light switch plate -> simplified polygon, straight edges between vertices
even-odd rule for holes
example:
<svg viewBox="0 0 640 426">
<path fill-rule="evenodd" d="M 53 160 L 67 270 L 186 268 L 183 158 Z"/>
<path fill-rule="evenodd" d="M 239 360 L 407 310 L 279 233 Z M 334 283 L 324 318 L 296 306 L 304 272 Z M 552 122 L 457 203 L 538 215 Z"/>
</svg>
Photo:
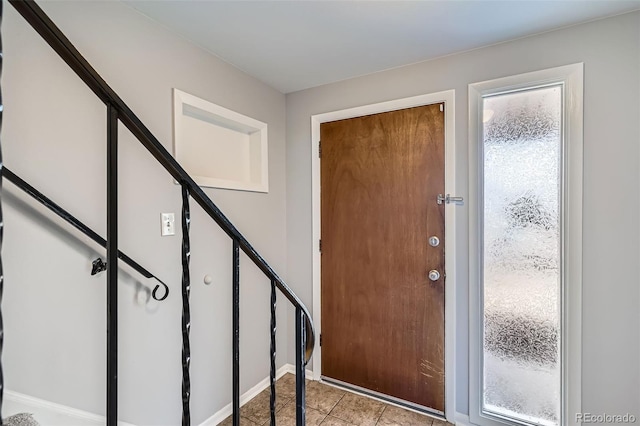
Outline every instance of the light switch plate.
<svg viewBox="0 0 640 426">
<path fill-rule="evenodd" d="M 161 213 L 161 235 L 166 236 L 175 235 L 175 213 Z"/>
</svg>

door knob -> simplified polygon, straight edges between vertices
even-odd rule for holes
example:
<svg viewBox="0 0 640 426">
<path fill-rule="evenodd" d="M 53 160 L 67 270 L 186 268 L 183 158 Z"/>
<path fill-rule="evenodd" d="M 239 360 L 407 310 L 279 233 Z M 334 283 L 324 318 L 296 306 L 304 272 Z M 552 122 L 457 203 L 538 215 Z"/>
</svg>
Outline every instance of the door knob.
<svg viewBox="0 0 640 426">
<path fill-rule="evenodd" d="M 440 273 L 436 270 L 431 270 L 428 275 L 430 280 L 433 281 L 437 281 L 440 277 Z"/>
</svg>

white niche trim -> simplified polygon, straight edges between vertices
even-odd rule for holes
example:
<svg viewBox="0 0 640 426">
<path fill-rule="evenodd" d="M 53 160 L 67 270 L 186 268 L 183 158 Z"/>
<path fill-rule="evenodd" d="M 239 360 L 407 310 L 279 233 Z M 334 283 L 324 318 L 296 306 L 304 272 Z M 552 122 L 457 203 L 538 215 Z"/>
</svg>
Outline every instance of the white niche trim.
<svg viewBox="0 0 640 426">
<path fill-rule="evenodd" d="M 173 111 L 174 127 L 174 156 L 199 186 L 260 192 L 268 192 L 268 155 L 267 124 L 173 88 L 174 107 Z"/>
</svg>

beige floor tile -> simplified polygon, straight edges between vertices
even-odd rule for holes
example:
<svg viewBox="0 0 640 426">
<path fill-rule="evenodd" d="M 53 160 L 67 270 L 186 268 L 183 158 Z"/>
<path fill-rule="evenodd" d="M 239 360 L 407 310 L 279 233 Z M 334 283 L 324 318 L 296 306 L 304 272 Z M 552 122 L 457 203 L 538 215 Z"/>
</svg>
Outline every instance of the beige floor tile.
<svg viewBox="0 0 640 426">
<path fill-rule="evenodd" d="M 288 400 L 294 399 L 296 390 L 295 387 L 295 375 L 288 373 L 279 379 L 276 383 L 276 391 L 277 399 Z"/>
<path fill-rule="evenodd" d="M 276 414 L 276 422 L 277 426 L 296 426 L 296 404 L 294 400 L 292 400 L 282 409 Z M 320 425 L 326 416 L 326 414 L 312 408 L 306 407 L 306 425 L 313 426 Z"/>
<path fill-rule="evenodd" d="M 325 419 L 321 424 L 323 426 L 353 426 L 353 425 L 347 422 L 335 417 L 328 415 Z"/>
<path fill-rule="evenodd" d="M 387 405 L 382 414 L 377 424 L 383 426 L 393 425 L 402 426 L 411 426 L 416 425 L 431 426 L 434 418 L 411 411 L 400 408 L 395 406 Z"/>
<path fill-rule="evenodd" d="M 256 423 L 255 423 L 248 419 L 241 416 L 240 421 L 240 425 L 243 426 L 261 426 Z M 232 417 L 230 416 L 224 420 L 220 423 L 219 422 L 219 426 L 228 426 L 232 425 Z"/>
<path fill-rule="evenodd" d="M 385 407 L 384 403 L 362 396 L 347 392 L 330 413 L 330 415 L 358 426 L 372 426 L 376 424 L 382 413 Z"/>
<path fill-rule="evenodd" d="M 306 403 L 307 407 L 315 409 L 327 415 L 330 412 L 345 394 L 345 391 L 339 389 L 316 381 L 308 381 L 306 387 Z"/>
<path fill-rule="evenodd" d="M 443 420 L 434 419 L 432 425 L 433 426 L 455 426 L 451 423 L 447 422 Z"/>
<path fill-rule="evenodd" d="M 241 408 L 241 416 L 246 418 L 259 425 L 262 425 L 270 419 L 270 390 L 266 389 L 260 393 L 254 398 L 243 406 Z M 284 401 L 280 398 L 276 398 L 276 413 L 289 401 Z"/>
<path fill-rule="evenodd" d="M 314 381 L 306 380 L 306 424 L 310 426 L 324 425 L 331 426 L 452 426 L 452 424 L 375 400 L 344 391 L 338 388 Z M 293 374 L 287 373 L 276 382 L 276 426 L 295 426 L 295 378 Z M 240 426 L 270 426 L 269 402 L 270 404 L 270 389 L 267 388 L 241 408 Z M 231 416 L 219 424 L 222 426 L 231 426 Z"/>
</svg>

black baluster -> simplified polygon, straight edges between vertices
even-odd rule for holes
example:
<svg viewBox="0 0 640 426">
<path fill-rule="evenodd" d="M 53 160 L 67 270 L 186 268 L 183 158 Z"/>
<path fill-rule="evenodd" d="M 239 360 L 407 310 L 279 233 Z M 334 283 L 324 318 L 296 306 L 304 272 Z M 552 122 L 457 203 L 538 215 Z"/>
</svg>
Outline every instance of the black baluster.
<svg viewBox="0 0 640 426">
<path fill-rule="evenodd" d="M 305 352 L 306 338 L 305 333 L 306 329 L 305 322 L 305 316 L 300 306 L 296 306 L 296 311 L 296 394 L 296 426 L 305 426 L 305 371 Z"/>
<path fill-rule="evenodd" d="M 182 352 L 182 401 L 183 407 L 182 426 L 190 426 L 190 341 L 189 337 L 190 329 L 190 307 L 189 303 L 190 291 L 190 274 L 189 270 L 190 254 L 190 241 L 189 236 L 190 220 L 189 197 L 189 190 L 186 185 L 182 185 L 182 291 Z"/>
<path fill-rule="evenodd" d="M 240 426 L 240 392 L 239 379 L 240 375 L 239 370 L 239 308 L 240 300 L 239 277 L 240 272 L 239 259 L 239 247 L 238 243 L 234 238 L 233 243 L 233 290 L 232 305 L 233 309 L 232 318 L 233 335 L 232 340 L 232 351 L 233 363 L 232 367 L 233 397 L 233 415 L 232 413 L 233 426 Z"/>
<path fill-rule="evenodd" d="M 117 426 L 118 406 L 118 280 L 118 167 L 118 112 L 110 103 L 107 107 L 108 118 L 107 133 L 107 252 L 107 263 L 109 267 L 107 271 L 107 411 L 107 418 L 106 422 L 108 426 Z"/>
<path fill-rule="evenodd" d="M 0 307 L 2 303 L 4 284 L 4 278 L 1 254 L 4 224 L 3 221 L 2 202 L 2 173 L 0 173 Z M 2 364 L 0 361 L 0 424 L 3 424 L 2 410 L 4 393 L 4 377 Z M 4 329 L 2 313 L 0 308 L 0 360 L 3 352 L 4 334 Z M 1 31 L 0 34 L 0 74 L 1 76 L 3 61 L 2 63 L 3 53 Z M 1 89 L 0 90 L 0 130 L 2 126 L 3 105 Z M 0 2 L 0 24 L 3 16 L 3 2 Z M 2 171 L 3 165 L 1 148 L 0 151 L 0 172 Z"/>
<path fill-rule="evenodd" d="M 271 426 L 276 426 L 275 415 L 276 391 L 275 381 L 276 369 L 275 365 L 276 357 L 276 285 L 274 279 L 271 282 L 271 314 L 270 331 L 271 335 L 270 354 L 270 386 L 271 390 L 270 401 L 270 406 Z"/>
</svg>

